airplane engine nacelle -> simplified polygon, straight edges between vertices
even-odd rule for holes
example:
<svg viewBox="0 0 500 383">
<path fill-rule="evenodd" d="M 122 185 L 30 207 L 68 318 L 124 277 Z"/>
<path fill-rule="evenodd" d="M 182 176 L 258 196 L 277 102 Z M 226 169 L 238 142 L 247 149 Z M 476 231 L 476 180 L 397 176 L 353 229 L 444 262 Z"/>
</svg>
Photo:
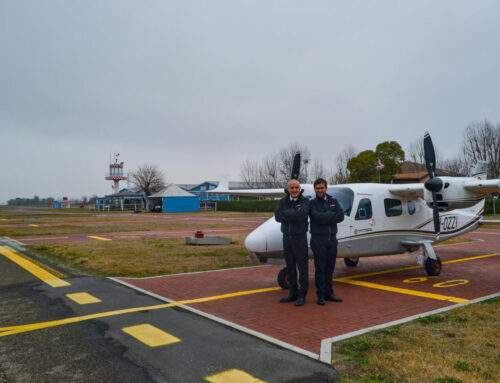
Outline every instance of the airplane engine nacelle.
<svg viewBox="0 0 500 383">
<path fill-rule="evenodd" d="M 465 185 L 472 180 L 469 178 L 444 177 L 434 177 L 432 186 L 436 192 L 437 201 L 441 211 L 447 211 L 472 207 L 484 198 L 484 194 L 482 194 L 466 189 Z M 424 199 L 428 206 L 432 208 L 433 201 L 432 194 L 427 185 L 424 188 Z"/>
</svg>

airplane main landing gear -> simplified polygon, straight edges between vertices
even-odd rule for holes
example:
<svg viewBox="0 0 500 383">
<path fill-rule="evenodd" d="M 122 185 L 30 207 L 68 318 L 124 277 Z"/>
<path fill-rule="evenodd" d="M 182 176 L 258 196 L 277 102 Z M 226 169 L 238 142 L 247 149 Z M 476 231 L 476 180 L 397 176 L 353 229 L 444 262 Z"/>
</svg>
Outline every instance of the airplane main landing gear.
<svg viewBox="0 0 500 383">
<path fill-rule="evenodd" d="M 346 266 L 351 267 L 356 267 L 359 261 L 359 257 L 349 257 L 351 258 L 346 257 L 345 259 L 344 257 L 344 262 Z"/>
<path fill-rule="evenodd" d="M 289 289 L 289 280 L 286 267 L 284 267 L 278 274 L 278 276 L 277 281 L 279 286 L 284 289 Z"/>
</svg>

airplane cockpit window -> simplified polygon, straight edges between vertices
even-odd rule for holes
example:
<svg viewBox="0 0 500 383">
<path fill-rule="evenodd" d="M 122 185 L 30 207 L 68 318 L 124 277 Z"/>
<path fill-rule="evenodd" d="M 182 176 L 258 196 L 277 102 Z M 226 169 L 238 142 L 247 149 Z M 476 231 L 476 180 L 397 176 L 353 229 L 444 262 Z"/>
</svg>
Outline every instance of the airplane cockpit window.
<svg viewBox="0 0 500 383">
<path fill-rule="evenodd" d="M 372 207 L 370 199 L 366 198 L 362 199 L 361 199 L 358 205 L 358 208 L 356 213 L 355 220 L 362 220 L 371 219 L 372 217 Z"/>
<path fill-rule="evenodd" d="M 386 216 L 389 217 L 399 216 L 403 214 L 402 213 L 403 209 L 401 200 L 397 199 L 384 199 L 384 204 Z"/>
<path fill-rule="evenodd" d="M 337 200 L 343 209 L 345 215 L 350 216 L 352 208 L 354 198 L 354 194 L 353 190 L 347 187 L 333 187 L 327 190 L 328 194 Z"/>
<path fill-rule="evenodd" d="M 408 201 L 407 207 L 408 205 L 408 211 L 410 215 L 413 215 L 416 211 L 416 205 L 414 201 Z"/>
</svg>

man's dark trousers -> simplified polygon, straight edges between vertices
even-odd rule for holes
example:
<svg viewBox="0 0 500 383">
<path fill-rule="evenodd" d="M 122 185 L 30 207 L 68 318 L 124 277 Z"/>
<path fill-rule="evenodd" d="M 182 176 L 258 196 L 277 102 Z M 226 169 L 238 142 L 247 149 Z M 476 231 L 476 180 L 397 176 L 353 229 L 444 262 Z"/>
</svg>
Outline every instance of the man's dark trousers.
<svg viewBox="0 0 500 383">
<path fill-rule="evenodd" d="M 289 279 L 290 291 L 289 295 L 294 296 L 301 296 L 305 298 L 308 290 L 308 251 L 307 234 L 297 235 L 292 236 L 284 235 L 283 240 L 284 252 L 288 277 Z M 297 283 L 297 267 L 299 272 L 299 287 Z"/>
<path fill-rule="evenodd" d="M 333 294 L 332 282 L 337 254 L 337 240 L 326 235 L 312 235 L 310 244 L 314 255 L 315 271 L 315 279 L 318 297 L 320 296 L 324 297 Z"/>
</svg>

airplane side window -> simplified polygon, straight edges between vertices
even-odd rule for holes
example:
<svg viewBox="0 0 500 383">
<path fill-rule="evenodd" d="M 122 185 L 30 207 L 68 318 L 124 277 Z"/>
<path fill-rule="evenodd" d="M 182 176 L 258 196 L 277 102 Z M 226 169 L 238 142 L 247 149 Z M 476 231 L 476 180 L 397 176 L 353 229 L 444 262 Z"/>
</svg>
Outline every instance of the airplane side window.
<svg viewBox="0 0 500 383">
<path fill-rule="evenodd" d="M 387 217 L 391 217 L 398 216 L 402 215 L 402 204 L 401 200 L 397 199 L 384 199 L 385 212 Z"/>
<path fill-rule="evenodd" d="M 343 209 L 345 215 L 350 216 L 352 208 L 353 208 L 354 194 L 353 190 L 347 187 L 339 187 L 335 186 L 328 189 L 327 193 L 336 199 L 339 203 Z"/>
<path fill-rule="evenodd" d="M 408 201 L 408 211 L 410 215 L 413 215 L 416 211 L 416 205 L 414 201 Z"/>
<path fill-rule="evenodd" d="M 358 205 L 358 208 L 356 213 L 355 220 L 362 220 L 371 219 L 372 217 L 372 207 L 370 199 L 364 198 L 365 199 L 361 199 Z"/>
</svg>

